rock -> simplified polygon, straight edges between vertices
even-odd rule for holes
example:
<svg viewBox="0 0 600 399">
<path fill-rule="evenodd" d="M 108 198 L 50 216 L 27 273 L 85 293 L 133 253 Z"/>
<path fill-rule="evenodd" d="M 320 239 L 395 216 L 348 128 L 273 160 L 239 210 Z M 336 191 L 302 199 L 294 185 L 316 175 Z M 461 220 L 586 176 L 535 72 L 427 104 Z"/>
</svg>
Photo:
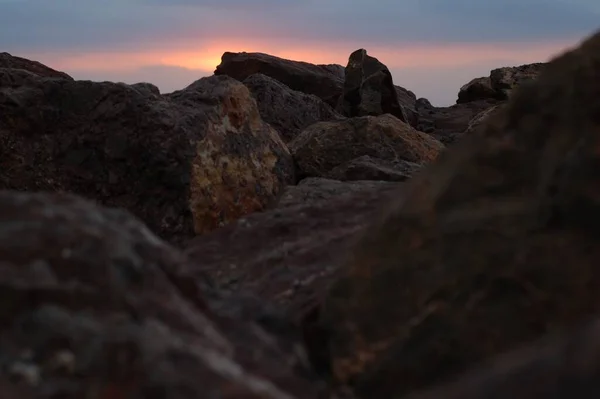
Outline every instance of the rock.
<svg viewBox="0 0 600 399">
<path fill-rule="evenodd" d="M 293 161 L 287 148 L 273 129 L 261 120 L 256 104 L 245 85 L 225 76 L 203 78 L 184 89 L 164 96 L 156 96 L 148 90 L 123 84 L 38 78 L 19 70 L 6 70 L 6 75 L 15 77 L 13 84 L 0 76 L 0 188 L 34 191 L 67 191 L 94 199 L 105 205 L 126 208 L 142 219 L 160 237 L 177 244 L 251 212 L 263 209 L 276 197 L 284 186 L 295 181 Z"/>
<path fill-rule="evenodd" d="M 362 156 L 367 155 L 387 161 L 398 161 L 402 160 L 417 163 L 427 163 L 436 158 L 439 152 L 443 149 L 443 145 L 425 133 L 419 132 L 390 114 L 386 114 L 379 116 L 367 116 L 351 118 L 340 121 L 321 122 L 311 125 L 288 145 L 293 155 L 297 165 L 299 175 L 317 177 L 324 176 L 336 167 Z"/>
<path fill-rule="evenodd" d="M 462 86 L 458 94 L 457 104 L 468 103 L 468 102 L 484 100 L 507 100 L 514 89 L 527 82 L 535 79 L 543 69 L 546 63 L 534 63 L 513 67 L 504 67 L 495 69 L 490 72 L 490 76 L 477 78 Z"/>
<path fill-rule="evenodd" d="M 475 116 L 501 102 L 497 100 L 483 100 L 457 104 L 448 107 L 420 108 L 419 130 L 426 132 L 444 144 L 449 145 L 453 143 L 462 136 Z"/>
<path fill-rule="evenodd" d="M 406 110 L 400 104 L 396 87 L 393 83 L 392 75 L 387 67 L 375 58 L 368 55 L 366 50 L 360 49 L 351 54 L 345 70 L 344 92 L 341 98 L 339 107 L 344 115 L 349 117 L 364 116 L 377 116 L 389 113 L 406 123 L 415 122 L 410 120 Z"/>
<path fill-rule="evenodd" d="M 358 397 L 381 398 L 400 397 L 409 392 L 446 380 L 490 357 L 512 349 L 561 328 L 567 328 L 600 312 L 600 248 L 598 244 L 600 205 L 597 193 L 600 131 L 600 79 L 600 31 L 577 48 L 552 60 L 534 82 L 520 87 L 503 109 L 490 118 L 478 135 L 467 135 L 406 184 L 402 197 L 390 203 L 365 231 L 346 258 L 343 276 L 334 282 L 323 305 L 321 323 L 328 341 L 333 377 L 339 384 L 351 384 Z"/>
<path fill-rule="evenodd" d="M 498 112 L 503 108 L 504 104 L 498 104 L 487 109 L 483 111 L 478 114 L 470 121 L 468 126 L 466 130 L 465 129 L 465 134 L 471 134 L 483 128 L 487 120 L 493 115 Z"/>
<path fill-rule="evenodd" d="M 491 80 L 490 77 L 479 77 L 481 78 L 476 78 L 461 87 L 458 94 L 458 99 L 455 103 L 459 104 L 473 101 L 482 100 L 493 98 L 497 98 L 498 96 L 497 92 L 492 88 Z"/>
<path fill-rule="evenodd" d="M 19 57 L 14 56 L 6 52 L 0 52 L 0 69 L 13 69 L 24 70 L 34 74 L 40 77 L 57 78 L 72 80 L 74 79 L 64 72 L 57 71 L 38 62 Z"/>
<path fill-rule="evenodd" d="M 490 74 L 491 86 L 497 94 L 499 99 L 505 100 L 509 98 L 513 90 L 525 83 L 535 80 L 546 65 L 546 63 L 535 63 L 531 64 L 527 64 L 515 67 L 505 67 L 492 70 Z"/>
<path fill-rule="evenodd" d="M 430 110 L 434 108 L 433 106 L 429 100 L 425 98 L 418 98 L 415 102 L 415 107 L 417 111 L 428 110 Z"/>
<path fill-rule="evenodd" d="M 482 399 L 493 398 L 536 399 L 554 398 L 561 399 L 592 399 L 600 396 L 600 361 L 600 345 L 599 341 L 600 324 L 597 320 L 555 337 L 546 337 L 533 344 L 505 355 L 479 366 L 477 370 L 460 377 L 458 381 L 407 397 L 406 399 Z"/>
<path fill-rule="evenodd" d="M 242 81 L 248 88 L 257 102 L 261 118 L 272 126 L 280 135 L 284 142 L 288 142 L 295 138 L 302 130 L 316 122 L 323 121 L 344 119 L 341 115 L 317 96 L 293 90 L 274 79 L 262 74 L 254 74 Z"/>
<path fill-rule="evenodd" d="M 346 195 L 353 195 L 358 192 L 367 191 L 373 191 L 383 187 L 396 187 L 396 185 L 382 181 L 363 180 L 347 181 L 343 182 L 335 179 L 319 178 L 307 178 L 300 181 L 298 185 L 293 186 L 289 186 L 285 189 L 276 206 L 280 208 L 309 203 L 314 203 L 321 200 L 337 198 Z"/>
<path fill-rule="evenodd" d="M 368 155 L 364 155 L 332 169 L 326 176 L 328 178 L 343 181 L 362 181 L 366 180 L 389 181 L 404 181 L 411 177 L 422 168 L 421 164 L 400 160 L 387 161 L 378 158 L 374 158 Z"/>
<path fill-rule="evenodd" d="M 244 80 L 251 75 L 258 73 L 268 76 L 284 84 L 293 90 L 315 95 L 330 105 L 335 106 L 339 96 L 343 93 L 344 75 L 344 68 L 339 65 L 317 65 L 304 62 L 288 60 L 262 53 L 248 53 L 244 52 L 238 53 L 226 52 L 222 55 L 221 62 L 216 68 L 215 75 L 228 75 L 240 81 Z"/>
<path fill-rule="evenodd" d="M 416 95 L 411 91 L 399 86 L 394 85 L 395 90 L 398 97 L 399 103 L 404 110 L 408 119 L 408 123 L 415 128 L 419 122 L 419 114 L 416 108 Z"/>
<path fill-rule="evenodd" d="M 150 83 L 145 82 L 141 82 L 132 85 L 130 86 L 137 90 L 141 92 L 142 92 L 142 94 L 158 96 L 161 94 L 160 91 L 157 86 L 154 85 Z"/>
<path fill-rule="evenodd" d="M 200 288 L 181 274 L 189 259 L 157 238 L 139 221 L 123 210 L 102 208 L 72 195 L 0 191 L 0 285 L 2 289 L 0 340 L 0 385 L 5 399 L 38 398 L 125 398 L 159 396 L 166 399 L 193 399 L 201 397 L 243 398 L 315 398 L 321 388 L 302 364 L 301 357 L 286 349 L 281 340 L 250 321 L 232 319 L 212 310 L 202 296 Z"/>
</svg>

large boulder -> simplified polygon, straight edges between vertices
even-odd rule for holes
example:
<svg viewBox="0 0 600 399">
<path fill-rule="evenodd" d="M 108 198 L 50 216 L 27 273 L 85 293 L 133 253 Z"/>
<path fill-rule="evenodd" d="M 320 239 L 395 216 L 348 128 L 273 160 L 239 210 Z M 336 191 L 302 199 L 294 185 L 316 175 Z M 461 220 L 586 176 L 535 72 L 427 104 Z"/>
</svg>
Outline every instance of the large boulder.
<svg viewBox="0 0 600 399">
<path fill-rule="evenodd" d="M 395 192 L 402 183 L 374 182 L 346 182 L 317 178 L 303 179 L 298 186 L 289 186 L 274 209 L 250 215 L 191 241 L 186 251 L 192 261 L 188 275 L 201 280 L 207 273 L 220 290 L 257 295 L 266 302 L 282 306 L 294 321 L 300 322 L 320 303 L 327 286 L 338 272 L 338 253 L 345 251 L 350 238 L 362 229 L 374 214 L 387 194 Z"/>
<path fill-rule="evenodd" d="M 295 181 L 293 160 L 287 148 L 273 129 L 261 119 L 254 99 L 243 84 L 225 76 L 214 76 L 201 79 L 184 89 L 162 97 L 147 86 L 42 78 L 20 69 L 0 70 L 0 188 L 34 191 L 40 190 L 73 192 L 107 205 L 126 208 L 142 219 L 158 235 L 177 244 L 251 212 L 263 209 L 278 195 L 284 186 Z"/>
<path fill-rule="evenodd" d="M 297 165 L 299 176 L 305 176 L 322 177 L 338 166 L 362 156 L 366 155 L 388 161 L 398 161 L 403 160 L 415 163 L 426 163 L 434 160 L 443 148 L 442 144 L 427 134 L 418 131 L 390 114 L 385 114 L 380 116 L 367 116 L 350 118 L 340 121 L 320 122 L 312 125 L 306 129 L 294 140 L 288 144 Z"/>
<path fill-rule="evenodd" d="M 185 256 L 156 237 L 139 221 L 124 210 L 102 208 L 72 195 L 0 191 L 0 286 L 2 290 L 0 317 L 0 385 L 4 399 L 51 398 L 125 398 L 160 397 L 166 399 L 195 399 L 200 397 L 282 399 L 316 398 L 320 387 L 301 355 L 301 345 L 272 334 L 250 318 L 234 318 L 213 309 L 203 296 L 202 289 L 210 289 L 208 283 L 195 283 L 181 275 L 188 261 Z"/>
<path fill-rule="evenodd" d="M 424 392 L 408 396 L 406 399 L 480 399 L 495 398 L 540 399 L 550 398 L 563 399 L 590 399 L 600 397 L 600 322 L 595 320 L 555 336 L 545 337 L 530 345 L 499 356 L 480 365 L 454 382 L 448 383 Z"/>
<path fill-rule="evenodd" d="M 377 59 L 368 55 L 366 49 L 358 49 L 351 54 L 345 70 L 344 92 L 340 100 L 339 107 L 344 115 L 349 117 L 364 116 L 378 116 L 388 113 L 393 115 L 402 121 L 416 126 L 416 120 L 410 120 L 409 115 L 399 101 L 398 94 L 394 85 L 391 73 L 387 67 Z"/>
<path fill-rule="evenodd" d="M 263 120 L 271 125 L 280 135 L 284 142 L 288 142 L 294 139 L 302 130 L 319 121 L 335 120 L 344 119 L 334 109 L 318 97 L 311 94 L 307 94 L 291 89 L 280 82 L 263 74 L 254 74 L 242 81 L 248 88 L 257 102 L 259 111 Z"/>
<path fill-rule="evenodd" d="M 514 89 L 527 82 L 536 79 L 547 63 L 534 63 L 517 66 L 497 68 L 491 71 L 489 76 L 476 78 L 461 87 L 458 94 L 457 104 L 483 100 L 507 100 L 510 96 Z"/>
<path fill-rule="evenodd" d="M 486 359 L 600 312 L 600 249 L 598 242 L 600 219 L 599 181 L 600 111 L 600 31 L 577 48 L 554 59 L 537 78 L 512 94 L 508 104 L 492 116 L 478 134 L 465 136 L 434 163 L 406 183 L 404 195 L 389 204 L 365 231 L 347 256 L 343 276 L 332 285 L 320 315 L 328 340 L 334 381 L 352 386 L 359 397 L 380 398 L 396 397 L 454 376 Z"/>
<path fill-rule="evenodd" d="M 41 77 L 56 78 L 72 80 L 74 79 L 64 72 L 58 71 L 44 65 L 39 62 L 11 55 L 5 51 L 0 54 L 0 69 L 18 69 L 27 71 Z"/>
<path fill-rule="evenodd" d="M 339 96 L 343 93 L 344 75 L 344 68 L 339 65 L 317 65 L 299 61 L 293 61 L 262 53 L 248 53 L 244 52 L 238 53 L 226 52 L 222 55 L 221 62 L 214 71 L 215 75 L 228 75 L 240 81 L 244 80 L 251 75 L 258 73 L 268 76 L 284 84 L 294 90 L 309 94 L 314 94 L 332 106 L 336 106 Z"/>
<path fill-rule="evenodd" d="M 498 98 L 502 100 L 507 100 L 515 89 L 527 82 L 535 80 L 545 67 L 547 63 L 534 63 L 532 64 L 526 64 L 514 67 L 504 67 L 495 69 L 491 71 L 490 76 L 491 86 L 497 94 Z"/>
</svg>

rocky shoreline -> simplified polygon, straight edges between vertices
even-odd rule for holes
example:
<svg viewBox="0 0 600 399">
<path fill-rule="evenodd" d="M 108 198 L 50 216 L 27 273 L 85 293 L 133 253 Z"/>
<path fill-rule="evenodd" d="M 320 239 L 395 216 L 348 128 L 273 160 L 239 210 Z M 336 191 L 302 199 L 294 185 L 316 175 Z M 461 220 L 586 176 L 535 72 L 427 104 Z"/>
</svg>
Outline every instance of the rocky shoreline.
<svg viewBox="0 0 600 399">
<path fill-rule="evenodd" d="M 596 361 L 600 282 L 598 235 L 598 143 L 600 128 L 600 32 L 547 63 L 498 68 L 461 86 L 455 106 L 437 107 L 395 83 L 387 67 L 362 48 L 349 55 L 348 65 L 317 65 L 256 53 L 225 53 L 213 76 L 201 78 L 180 91 L 162 95 L 153 84 L 79 81 L 38 62 L 0 52 L 0 284 L 3 291 L 0 334 L 0 390 L 2 398 L 189 399 L 205 398 L 334 399 L 370 399 L 593 398 L 600 394 L 600 368 Z"/>
</svg>

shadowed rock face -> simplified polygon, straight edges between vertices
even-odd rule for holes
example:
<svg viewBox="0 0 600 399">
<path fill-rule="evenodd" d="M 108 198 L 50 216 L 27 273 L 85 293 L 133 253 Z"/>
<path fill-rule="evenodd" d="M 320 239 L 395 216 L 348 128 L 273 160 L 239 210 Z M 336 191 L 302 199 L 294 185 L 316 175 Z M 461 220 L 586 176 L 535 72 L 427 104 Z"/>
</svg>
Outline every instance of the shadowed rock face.
<svg viewBox="0 0 600 399">
<path fill-rule="evenodd" d="M 408 183 L 406 195 L 391 204 L 365 232 L 346 260 L 345 275 L 333 284 L 323 308 L 322 321 L 328 330 L 333 376 L 340 383 L 353 385 L 360 396 L 372 398 L 395 397 L 444 379 L 496 354 L 530 341 L 558 327 L 567 326 L 600 310 L 600 249 L 597 244 L 600 218 L 600 200 L 598 194 L 600 123 L 600 36 L 599 32 L 576 49 L 553 59 L 534 82 L 523 85 L 511 95 L 509 103 L 491 117 L 479 133 L 464 138 Z"/>
<path fill-rule="evenodd" d="M 72 80 L 74 79 L 64 72 L 57 71 L 38 62 L 19 57 L 14 56 L 3 51 L 0 55 L 0 69 L 12 69 L 25 70 L 39 77 L 56 78 Z"/>
<path fill-rule="evenodd" d="M 547 337 L 525 348 L 500 356 L 492 361 L 482 363 L 477 369 L 462 376 L 456 381 L 425 392 L 409 396 L 405 399 L 487 399 L 491 398 L 542 399 L 546 398 L 569 399 L 592 399 L 600 396 L 600 322 L 594 321 L 556 337 Z"/>
<path fill-rule="evenodd" d="M 389 69 L 377 59 L 368 55 L 365 49 L 358 49 L 350 55 L 345 71 L 344 93 L 340 101 L 340 108 L 344 115 L 351 117 L 362 116 L 378 116 L 388 113 L 409 124 L 416 126 L 417 121 L 414 114 L 408 114 L 399 102 L 398 95 Z"/>
<path fill-rule="evenodd" d="M 259 73 L 270 77 L 284 84 L 290 88 L 304 93 L 316 95 L 331 106 L 335 106 L 343 90 L 344 78 L 344 68 L 339 65 L 317 65 L 299 61 L 293 61 L 262 53 L 248 53 L 244 52 L 238 53 L 225 52 L 221 59 L 221 63 L 216 68 L 215 75 L 228 75 L 240 81 L 244 80 L 251 75 Z"/>
<path fill-rule="evenodd" d="M 275 131 L 261 119 L 255 102 L 244 85 L 226 76 L 203 78 L 184 89 L 162 97 L 147 86 L 43 78 L 21 69 L 0 69 L 0 188 L 33 191 L 41 190 L 74 192 L 107 205 L 126 208 L 142 219 L 154 232 L 174 243 L 179 243 L 253 211 L 262 209 L 279 194 L 282 187 L 294 181 L 294 165 L 288 150 Z"/>
<path fill-rule="evenodd" d="M 2 397 L 8 399 L 37 398 L 125 398 L 158 397 L 168 399 L 195 399 L 200 397 L 288 399 L 293 398 L 316 398 L 319 387 L 292 343 L 271 335 L 249 317 L 232 317 L 233 301 L 227 306 L 229 314 L 220 313 L 215 295 L 206 300 L 198 288 L 206 292 L 211 289 L 202 277 L 193 282 L 180 275 L 188 260 L 180 253 L 154 236 L 146 227 L 123 210 L 101 208 L 89 202 L 70 195 L 0 191 L 0 285 L 2 292 L 0 311 L 0 355 Z"/>
<path fill-rule="evenodd" d="M 293 155 L 298 168 L 298 172 L 300 176 L 320 177 L 325 175 L 335 168 L 359 157 L 367 155 L 387 161 L 404 161 L 423 164 L 434 160 L 443 148 L 442 144 L 427 134 L 418 131 L 390 114 L 378 116 L 368 116 L 349 118 L 339 121 L 322 122 L 311 125 L 288 145 Z"/>
<path fill-rule="evenodd" d="M 262 119 L 273 127 L 280 135 L 283 141 L 287 143 L 295 138 L 302 130 L 319 121 L 338 120 L 344 118 L 317 96 L 308 94 L 293 90 L 281 83 L 263 74 L 254 74 L 242 81 L 250 91 L 257 102 L 258 108 Z"/>
</svg>

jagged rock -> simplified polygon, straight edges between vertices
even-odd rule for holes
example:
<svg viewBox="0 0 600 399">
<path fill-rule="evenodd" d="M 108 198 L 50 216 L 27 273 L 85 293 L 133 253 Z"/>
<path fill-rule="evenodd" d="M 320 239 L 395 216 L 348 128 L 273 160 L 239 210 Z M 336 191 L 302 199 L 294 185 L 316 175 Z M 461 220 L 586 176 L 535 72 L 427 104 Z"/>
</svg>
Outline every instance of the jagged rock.
<svg viewBox="0 0 600 399">
<path fill-rule="evenodd" d="M 343 181 L 363 181 L 367 180 L 388 181 L 404 181 L 411 177 L 422 168 L 422 164 L 401 160 L 396 160 L 388 161 L 366 155 L 364 155 L 336 167 L 326 174 L 327 178 Z"/>
<path fill-rule="evenodd" d="M 57 78 L 72 80 L 74 78 L 63 72 L 57 71 L 38 62 L 19 57 L 14 56 L 6 52 L 0 52 L 0 69 L 13 69 L 24 70 L 34 74 L 35 75 L 40 77 Z"/>
<path fill-rule="evenodd" d="M 388 113 L 393 115 L 402 121 L 416 126 L 416 121 L 410 119 L 408 113 L 400 103 L 396 89 L 389 69 L 377 59 L 368 55 L 366 50 L 360 49 L 353 52 L 350 56 L 345 71 L 344 92 L 338 107 L 344 115 L 349 117 L 364 116 L 378 116 Z"/>
<path fill-rule="evenodd" d="M 341 384 L 351 384 L 359 397 L 378 398 L 400 397 L 406 393 L 450 378 L 490 357 L 521 345 L 559 328 L 567 327 L 600 312 L 600 248 L 598 244 L 600 205 L 597 188 L 599 176 L 600 108 L 600 36 L 599 32 L 579 47 L 554 59 L 534 81 L 513 93 L 508 104 L 492 116 L 478 134 L 466 136 L 442 154 L 436 162 L 407 182 L 401 197 L 388 205 L 374 223 L 366 229 L 347 258 L 343 276 L 334 282 L 321 311 L 323 327 L 328 342 L 334 380 Z M 322 341 L 317 350 L 324 351 Z"/>
<path fill-rule="evenodd" d="M 367 116 L 350 118 L 340 121 L 321 122 L 311 125 L 288 145 L 293 155 L 297 165 L 299 176 L 323 177 L 334 168 L 361 156 L 367 155 L 387 161 L 407 161 L 415 163 L 426 163 L 432 161 L 443 148 L 442 144 L 427 134 L 417 131 L 407 124 L 390 114 L 386 114 L 379 116 Z"/>
<path fill-rule="evenodd" d="M 319 121 L 336 120 L 344 118 L 317 96 L 296 91 L 289 88 L 282 83 L 263 74 L 254 74 L 242 81 L 248 88 L 257 102 L 259 111 L 262 119 L 270 124 L 280 135 L 284 142 L 288 142 L 295 138 L 303 129 Z"/>
<path fill-rule="evenodd" d="M 525 83 L 535 80 L 546 65 L 546 63 L 535 63 L 531 64 L 527 64 L 515 67 L 505 67 L 492 70 L 490 74 L 491 86 L 497 94 L 499 99 L 505 100 L 509 98 L 513 90 Z"/>
<path fill-rule="evenodd" d="M 148 90 L 123 84 L 39 78 L 25 71 L 9 69 L 0 74 L 0 188 L 34 191 L 64 191 L 73 192 L 107 205 L 126 208 L 142 219 L 158 235 L 174 243 L 179 243 L 253 211 L 264 209 L 279 193 L 284 186 L 295 181 L 293 160 L 287 148 L 273 129 L 261 119 L 255 102 L 244 85 L 224 75 L 200 79 L 183 90 L 157 97 Z"/>
<path fill-rule="evenodd" d="M 419 114 L 416 108 L 417 106 L 417 99 L 415 94 L 411 91 L 399 86 L 394 85 L 395 90 L 398 97 L 399 102 L 401 106 L 404 110 L 408 119 L 408 123 L 415 128 L 419 123 Z"/>
<path fill-rule="evenodd" d="M 592 399 L 600 396 L 600 343 L 598 338 L 600 334 L 600 322 L 594 321 L 557 336 L 546 337 L 524 348 L 499 356 L 494 360 L 480 364 L 476 371 L 471 371 L 454 382 L 405 398 L 408 399 L 481 399 L 494 398 L 539 399 L 551 398 L 562 399 Z"/>
<path fill-rule="evenodd" d="M 258 73 L 268 76 L 284 84 L 293 90 L 316 95 L 330 105 L 335 106 L 339 97 L 343 93 L 344 75 L 344 68 L 339 65 L 317 65 L 304 62 L 288 60 L 262 53 L 248 53 L 244 52 L 238 53 L 225 52 L 222 56 L 221 61 L 214 73 L 218 75 L 228 75 L 240 81 L 244 80 L 251 75 Z"/>
<path fill-rule="evenodd" d="M 479 77 L 481 78 L 476 78 L 461 87 L 458 94 L 458 98 L 456 102 L 458 104 L 474 101 L 487 99 L 492 98 L 497 98 L 498 94 L 492 87 L 492 85 L 490 77 Z"/>
<path fill-rule="evenodd" d="M 189 259 L 157 238 L 140 222 L 124 210 L 102 208 L 72 195 L 0 191 L 0 285 L 2 292 L 0 339 L 0 384 L 3 399 L 38 398 L 125 398 L 159 396 L 166 399 L 195 399 L 201 397 L 286 399 L 295 398 L 315 398 L 321 388 L 299 356 L 290 347 L 300 348 L 299 342 L 289 345 L 248 319 L 235 319 L 210 308 L 200 292 L 204 285 L 195 284 L 181 274 Z"/>
</svg>

